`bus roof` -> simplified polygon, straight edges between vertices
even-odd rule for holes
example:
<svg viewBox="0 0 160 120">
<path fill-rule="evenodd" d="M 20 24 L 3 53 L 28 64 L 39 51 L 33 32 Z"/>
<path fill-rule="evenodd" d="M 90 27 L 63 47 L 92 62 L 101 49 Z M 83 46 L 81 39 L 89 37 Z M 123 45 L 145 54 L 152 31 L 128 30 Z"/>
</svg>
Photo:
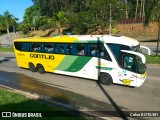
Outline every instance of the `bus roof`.
<svg viewBox="0 0 160 120">
<path fill-rule="evenodd" d="M 84 39 L 88 39 L 89 41 L 89 38 L 93 38 L 97 40 L 97 38 L 98 36 L 100 40 L 106 43 L 121 44 L 129 46 L 135 46 L 139 45 L 139 42 L 135 39 L 129 37 L 123 36 L 109 35 L 71 35 L 71 36 L 79 38 L 77 39 L 79 40 Z"/>
<path fill-rule="evenodd" d="M 135 39 L 123 36 L 119 36 L 105 35 L 71 35 L 67 36 L 63 36 L 49 37 L 36 37 L 22 38 L 14 39 L 14 42 L 18 41 L 29 42 L 54 42 L 75 43 L 96 43 L 103 42 L 108 43 L 121 44 L 129 46 L 135 46 L 139 44 L 140 43 L 136 40 Z"/>
<path fill-rule="evenodd" d="M 129 46 L 135 46 L 139 45 L 139 42 L 135 39 L 129 37 L 123 36 L 116 36 L 108 35 L 104 35 L 103 37 L 102 35 L 102 39 L 103 39 L 105 43 L 112 43 L 117 44 L 121 44 Z"/>
<path fill-rule="evenodd" d="M 14 39 L 14 42 L 23 42 L 21 41 L 26 42 L 53 42 L 68 43 L 96 43 L 98 42 L 98 38 L 96 37 L 92 37 L 88 35 L 89 36 L 63 36 L 47 37 L 36 37 L 22 38 Z M 103 42 L 102 39 L 99 39 L 99 42 Z"/>
</svg>

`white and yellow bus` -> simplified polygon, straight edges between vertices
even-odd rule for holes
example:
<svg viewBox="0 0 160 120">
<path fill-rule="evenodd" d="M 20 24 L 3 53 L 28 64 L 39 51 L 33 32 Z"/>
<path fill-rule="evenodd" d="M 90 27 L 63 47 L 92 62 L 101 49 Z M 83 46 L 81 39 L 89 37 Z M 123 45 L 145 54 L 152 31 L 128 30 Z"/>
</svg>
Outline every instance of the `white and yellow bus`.
<svg viewBox="0 0 160 120">
<path fill-rule="evenodd" d="M 146 78 L 146 64 L 145 66 L 146 61 L 145 56 L 141 53 L 130 50 L 124 48 L 123 50 L 118 51 L 118 56 L 115 54 L 116 52 L 108 46 L 106 42 L 102 37 L 90 36 L 58 36 L 50 38 L 20 38 L 14 40 L 14 49 L 17 63 L 18 67 L 27 68 L 34 72 L 38 71 L 40 73 L 50 72 L 55 73 L 73 76 L 92 79 L 99 80 L 103 84 L 108 85 L 112 83 L 121 84 L 125 85 L 138 87 L 142 85 Z M 118 41 L 118 36 L 117 39 Z"/>
</svg>

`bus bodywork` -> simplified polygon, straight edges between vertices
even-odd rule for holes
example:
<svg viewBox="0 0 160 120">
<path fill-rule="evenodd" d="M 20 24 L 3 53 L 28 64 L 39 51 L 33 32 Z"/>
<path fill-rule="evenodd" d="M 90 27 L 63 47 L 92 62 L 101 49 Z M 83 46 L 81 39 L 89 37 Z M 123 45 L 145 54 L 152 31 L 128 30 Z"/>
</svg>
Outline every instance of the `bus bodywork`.
<svg viewBox="0 0 160 120">
<path fill-rule="evenodd" d="M 104 84 L 109 84 L 114 83 L 126 85 L 139 87 L 143 84 L 146 78 L 146 74 L 145 57 L 140 53 L 128 50 L 121 50 L 120 53 L 121 55 L 119 60 L 108 46 L 102 37 L 95 37 L 83 36 L 79 37 L 69 36 L 57 36 L 59 37 L 47 38 L 30 38 L 14 39 L 14 48 L 17 64 L 20 67 L 27 68 L 34 72 L 38 71 L 39 73 L 49 72 L 67 75 L 86 78 L 98 80 Z M 79 54 L 79 50 L 83 51 L 84 54 Z"/>
</svg>

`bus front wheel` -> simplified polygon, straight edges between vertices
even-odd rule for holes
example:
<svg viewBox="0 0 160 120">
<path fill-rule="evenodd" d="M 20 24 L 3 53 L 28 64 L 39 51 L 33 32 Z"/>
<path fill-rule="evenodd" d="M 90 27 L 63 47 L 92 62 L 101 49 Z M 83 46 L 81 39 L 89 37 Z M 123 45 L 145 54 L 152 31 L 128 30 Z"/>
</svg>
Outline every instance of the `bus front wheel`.
<svg viewBox="0 0 160 120">
<path fill-rule="evenodd" d="M 45 70 L 43 66 L 44 65 L 38 64 L 37 67 L 39 73 L 44 74 L 45 72 Z"/>
<path fill-rule="evenodd" d="M 29 68 L 32 72 L 36 72 L 37 70 L 37 69 L 34 65 L 33 63 L 29 63 L 28 66 L 29 64 Z"/>
<path fill-rule="evenodd" d="M 100 76 L 99 81 L 100 79 L 100 83 L 107 85 L 113 84 L 112 83 L 113 81 L 111 76 L 109 74 L 105 73 L 101 73 Z"/>
</svg>

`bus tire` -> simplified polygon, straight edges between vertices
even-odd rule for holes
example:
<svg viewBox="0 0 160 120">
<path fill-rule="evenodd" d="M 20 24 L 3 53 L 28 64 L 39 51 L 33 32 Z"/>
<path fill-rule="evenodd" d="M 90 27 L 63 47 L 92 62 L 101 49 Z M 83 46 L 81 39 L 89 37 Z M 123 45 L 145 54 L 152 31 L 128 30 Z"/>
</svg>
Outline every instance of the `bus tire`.
<svg viewBox="0 0 160 120">
<path fill-rule="evenodd" d="M 28 65 L 30 70 L 33 72 L 36 72 L 37 70 L 37 69 L 34 65 L 33 63 L 29 63 Z"/>
<path fill-rule="evenodd" d="M 43 65 L 39 64 L 37 66 L 38 71 L 40 74 L 44 74 L 45 73 L 45 69 L 44 69 Z"/>
<path fill-rule="evenodd" d="M 106 73 L 101 73 L 99 79 L 100 83 L 104 84 L 105 85 L 109 85 L 113 83 L 112 77 L 108 74 Z"/>
</svg>

